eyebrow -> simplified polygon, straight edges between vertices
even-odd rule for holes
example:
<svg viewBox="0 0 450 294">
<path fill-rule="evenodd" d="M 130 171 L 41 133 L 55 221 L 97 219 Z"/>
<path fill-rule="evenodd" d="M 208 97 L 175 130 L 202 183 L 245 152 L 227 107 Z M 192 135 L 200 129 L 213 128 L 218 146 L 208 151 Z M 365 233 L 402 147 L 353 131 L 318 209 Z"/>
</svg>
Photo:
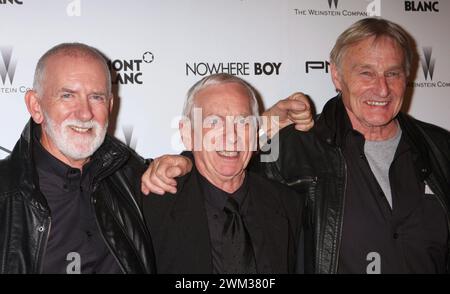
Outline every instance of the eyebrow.
<svg viewBox="0 0 450 294">
<path fill-rule="evenodd" d="M 212 117 L 210 116 L 218 117 L 224 120 L 227 118 L 225 117 L 234 117 L 234 118 L 238 117 L 242 117 L 246 118 L 250 116 L 252 116 L 252 114 L 250 113 L 241 113 L 243 114 L 228 115 L 222 116 L 224 115 L 214 114 L 210 114 L 205 116 L 208 117 Z"/>
<path fill-rule="evenodd" d="M 91 94 L 103 96 L 107 96 L 106 92 L 97 92 L 95 91 L 91 93 Z"/>
<path fill-rule="evenodd" d="M 64 88 L 64 87 L 60 89 L 59 92 L 65 92 L 72 93 L 76 93 L 76 91 L 68 88 Z"/>
<path fill-rule="evenodd" d="M 77 93 L 77 92 L 78 91 L 67 88 L 64 87 L 60 89 L 59 92 L 63 92 L 72 93 L 72 94 Z M 95 91 L 89 94 L 91 94 L 105 96 L 107 96 L 106 92 L 99 91 Z"/>
<path fill-rule="evenodd" d="M 354 69 L 373 69 L 372 65 L 366 64 L 355 65 L 351 68 Z M 393 65 L 393 66 L 387 69 L 387 71 L 394 70 L 401 70 L 405 67 L 402 65 Z"/>
</svg>

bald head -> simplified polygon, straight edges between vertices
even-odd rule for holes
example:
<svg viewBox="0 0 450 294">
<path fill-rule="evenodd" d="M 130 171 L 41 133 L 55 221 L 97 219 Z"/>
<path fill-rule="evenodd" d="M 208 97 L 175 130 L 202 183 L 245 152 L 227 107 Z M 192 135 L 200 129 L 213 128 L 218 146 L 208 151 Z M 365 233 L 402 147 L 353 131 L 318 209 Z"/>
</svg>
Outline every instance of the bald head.
<svg viewBox="0 0 450 294">
<path fill-rule="evenodd" d="M 104 69 L 106 79 L 107 83 L 106 87 L 109 95 L 111 94 L 111 75 L 108 66 L 104 57 L 98 50 L 92 47 L 85 44 L 79 43 L 62 43 L 55 46 L 46 52 L 39 60 L 37 64 L 34 77 L 33 88 L 40 96 L 43 92 L 43 85 L 45 81 L 46 77 L 47 64 L 50 59 L 57 56 L 64 56 L 76 58 L 82 58 L 88 60 L 93 60 L 99 63 Z"/>
</svg>

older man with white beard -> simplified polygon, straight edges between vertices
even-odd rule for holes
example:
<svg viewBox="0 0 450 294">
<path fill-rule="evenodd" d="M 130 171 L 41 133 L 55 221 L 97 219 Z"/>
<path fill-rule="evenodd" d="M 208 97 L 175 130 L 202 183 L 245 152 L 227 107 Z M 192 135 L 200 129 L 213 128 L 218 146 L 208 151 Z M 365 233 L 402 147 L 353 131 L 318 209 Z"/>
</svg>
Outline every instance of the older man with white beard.
<svg viewBox="0 0 450 294">
<path fill-rule="evenodd" d="M 11 155 L 0 162 L 0 273 L 154 273 L 154 259 L 152 243 L 138 204 L 140 197 L 140 177 L 146 167 L 143 160 L 125 145 L 106 134 L 109 114 L 112 108 L 111 78 L 105 59 L 96 49 L 83 44 L 59 44 L 51 49 L 40 58 L 36 68 L 33 90 L 26 92 L 25 101 L 31 117 Z"/>
<path fill-rule="evenodd" d="M 53 47 L 40 58 L 36 68 L 33 89 L 26 93 L 25 100 L 31 118 L 10 156 L 0 161 L 0 273 L 154 273 L 154 257 L 151 239 L 141 213 L 141 176 L 146 168 L 144 160 L 122 143 L 106 134 L 109 116 L 113 103 L 110 73 L 104 58 L 95 48 L 79 43 L 65 43 Z M 274 108 L 288 120 L 293 119 L 300 128 L 310 128 L 312 124 L 311 115 L 308 107 L 299 108 L 297 101 L 280 101 Z M 182 156 L 164 156 L 161 166 L 166 166 L 167 176 L 184 174 L 191 169 L 192 164 Z M 294 110 L 295 116 L 289 115 Z"/>
</svg>

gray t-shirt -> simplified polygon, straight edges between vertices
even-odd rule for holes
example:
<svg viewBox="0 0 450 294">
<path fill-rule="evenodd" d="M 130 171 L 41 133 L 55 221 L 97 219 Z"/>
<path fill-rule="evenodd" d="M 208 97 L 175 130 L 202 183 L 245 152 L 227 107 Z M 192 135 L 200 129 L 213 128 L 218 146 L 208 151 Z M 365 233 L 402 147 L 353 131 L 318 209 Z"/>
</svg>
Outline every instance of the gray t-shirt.
<svg viewBox="0 0 450 294">
<path fill-rule="evenodd" d="M 389 177 L 389 169 L 392 162 L 394 158 L 395 153 L 400 140 L 402 132 L 400 126 L 395 136 L 387 140 L 381 141 L 365 141 L 364 150 L 367 159 L 371 169 L 375 177 L 384 193 L 389 204 L 392 209 L 392 197 L 390 184 Z"/>
</svg>

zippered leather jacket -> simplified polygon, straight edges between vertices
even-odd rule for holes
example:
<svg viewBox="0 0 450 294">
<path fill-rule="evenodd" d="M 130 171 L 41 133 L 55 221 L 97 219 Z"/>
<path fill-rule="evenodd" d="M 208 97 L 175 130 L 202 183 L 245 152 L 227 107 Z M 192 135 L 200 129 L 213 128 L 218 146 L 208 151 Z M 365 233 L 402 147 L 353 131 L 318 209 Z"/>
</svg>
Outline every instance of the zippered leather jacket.
<svg viewBox="0 0 450 294">
<path fill-rule="evenodd" d="M 143 218 L 141 211 L 140 177 L 145 169 L 144 161 L 131 150 L 119 141 L 107 135 L 104 142 L 98 150 L 94 153 L 93 157 L 100 162 L 98 172 L 94 177 L 92 189 L 91 200 L 95 213 L 96 221 L 104 241 L 124 273 L 155 273 L 154 254 L 151 239 Z M 39 189 L 37 174 L 32 156 L 33 133 L 40 127 L 30 120 L 10 155 L 4 159 L 0 161 L 0 273 L 41 273 L 47 241 L 51 227 L 51 213 L 44 196 Z"/>
</svg>

